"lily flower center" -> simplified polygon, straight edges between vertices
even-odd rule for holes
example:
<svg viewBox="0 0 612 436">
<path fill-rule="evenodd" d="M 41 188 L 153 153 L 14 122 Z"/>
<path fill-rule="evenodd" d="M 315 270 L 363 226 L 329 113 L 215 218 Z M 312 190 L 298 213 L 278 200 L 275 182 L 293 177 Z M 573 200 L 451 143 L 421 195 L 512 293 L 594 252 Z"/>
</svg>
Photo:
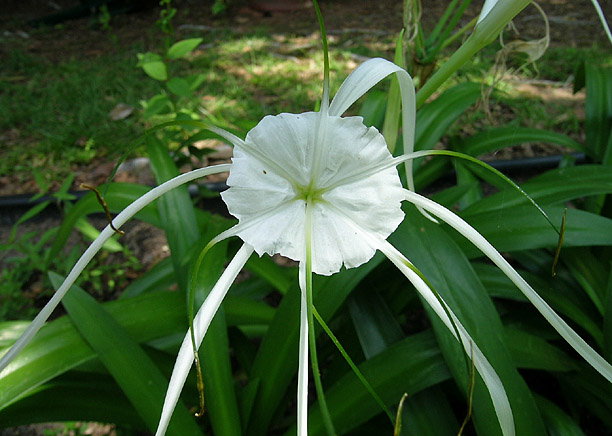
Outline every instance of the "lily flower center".
<svg viewBox="0 0 612 436">
<path fill-rule="evenodd" d="M 277 253 L 297 261 L 304 261 L 306 225 L 312 229 L 312 259 L 314 272 L 327 275 L 337 272 L 343 265 L 349 268 L 358 266 L 368 261 L 375 254 L 375 248 L 369 245 L 363 233 L 374 234 L 385 240 L 405 217 L 400 207 L 405 194 L 394 165 L 385 165 L 393 160 L 382 135 L 374 128 L 366 128 L 361 117 L 345 117 L 331 116 L 324 112 L 309 112 L 300 114 L 283 114 L 266 117 L 248 133 L 244 141 L 235 145 L 233 163 L 227 183 L 230 188 L 221 195 L 230 213 L 240 220 L 235 234 L 252 246 L 259 255 Z M 306 220 L 306 205 L 312 209 L 311 219 Z"/>
</svg>

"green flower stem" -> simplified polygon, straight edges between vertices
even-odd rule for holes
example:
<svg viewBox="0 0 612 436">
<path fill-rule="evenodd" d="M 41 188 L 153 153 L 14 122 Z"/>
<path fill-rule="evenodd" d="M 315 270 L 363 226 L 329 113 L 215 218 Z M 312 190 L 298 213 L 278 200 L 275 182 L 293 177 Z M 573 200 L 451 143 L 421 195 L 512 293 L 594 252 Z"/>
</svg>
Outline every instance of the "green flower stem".
<svg viewBox="0 0 612 436">
<path fill-rule="evenodd" d="M 472 34 L 464 44 L 456 51 L 452 55 L 447 62 L 442 65 L 431 77 L 416 94 L 416 105 L 419 109 L 431 95 L 451 76 L 460 68 L 476 53 L 485 45 L 477 41 Z"/>
<path fill-rule="evenodd" d="M 321 379 L 316 348 L 316 339 L 314 327 L 313 312 L 313 286 L 312 281 L 313 277 L 312 268 L 312 209 L 313 203 L 310 197 L 306 203 L 306 223 L 305 227 L 306 245 L 306 289 L 307 309 L 308 327 L 309 345 L 311 360 L 312 370 L 320 408 L 324 424 L 328 435 L 333 436 L 337 434 L 334 427 L 326 401 Z"/>
<path fill-rule="evenodd" d="M 416 96 L 416 102 L 417 108 L 421 107 L 430 96 L 451 76 L 469 60 L 480 50 L 494 40 L 508 23 L 523 9 L 530 3 L 530 0 L 499 0 L 494 7 L 481 22 L 477 24 L 474 31 L 462 46 L 456 51 L 452 55 L 447 62 L 442 65 L 419 91 Z"/>
</svg>

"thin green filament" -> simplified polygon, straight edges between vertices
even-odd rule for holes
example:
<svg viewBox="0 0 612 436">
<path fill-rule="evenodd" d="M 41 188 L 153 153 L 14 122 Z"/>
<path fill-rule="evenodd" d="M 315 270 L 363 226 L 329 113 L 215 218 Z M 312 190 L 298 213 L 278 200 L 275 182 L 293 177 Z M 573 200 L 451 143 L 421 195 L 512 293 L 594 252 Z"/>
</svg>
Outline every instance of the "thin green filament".
<svg viewBox="0 0 612 436">
<path fill-rule="evenodd" d="M 190 330 L 190 336 L 194 358 L 194 362 L 196 369 L 198 395 L 199 399 L 199 410 L 195 414 L 196 417 L 200 417 L 204 415 L 205 411 L 205 398 L 203 377 L 194 331 L 194 319 L 195 315 L 194 311 L 195 295 L 195 279 L 198 275 L 198 272 L 205 256 L 214 245 L 212 241 L 207 244 L 198 257 L 194 267 L 188 292 L 188 314 Z"/>
<path fill-rule="evenodd" d="M 466 415 L 462 424 L 458 432 L 458 436 L 462 436 L 464 430 L 466 426 L 470 420 L 472 415 L 473 405 L 473 395 L 475 383 L 475 368 L 473 352 L 473 345 L 470 340 L 470 355 L 471 359 L 470 376 L 469 390 L 468 397 L 468 409 Z"/>
<path fill-rule="evenodd" d="M 355 364 L 339 341 L 327 325 L 314 306 L 312 307 L 314 316 L 318 322 L 337 348 L 360 381 L 387 415 L 392 424 L 394 423 L 393 416 L 380 397 Z"/>
<path fill-rule="evenodd" d="M 399 436 L 401 435 L 402 425 L 402 416 L 403 406 L 405 401 L 408 396 L 407 393 L 404 393 L 401 398 L 398 408 L 396 416 L 396 421 L 394 429 L 394 436 Z"/>
<path fill-rule="evenodd" d="M 566 225 L 567 208 L 565 208 L 562 219 L 561 228 L 559 234 L 558 243 L 553 262 L 551 271 L 552 277 L 556 277 L 556 266 L 559 260 L 561 249 L 563 244 Z"/>
</svg>

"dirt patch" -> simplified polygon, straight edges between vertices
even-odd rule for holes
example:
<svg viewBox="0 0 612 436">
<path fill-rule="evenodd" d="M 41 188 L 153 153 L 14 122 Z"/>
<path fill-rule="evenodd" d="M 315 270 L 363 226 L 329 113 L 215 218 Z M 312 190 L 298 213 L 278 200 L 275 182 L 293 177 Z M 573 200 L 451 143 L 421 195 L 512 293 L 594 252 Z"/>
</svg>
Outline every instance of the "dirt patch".
<svg viewBox="0 0 612 436">
<path fill-rule="evenodd" d="M 6 0 L 0 18 L 0 29 L 7 40 L 11 38 L 23 41 L 28 52 L 56 61 L 73 57 L 78 58 L 91 57 L 118 50 L 123 46 L 139 42 L 146 46 L 158 38 L 159 31 L 154 27 L 160 13 L 154 2 L 142 1 L 142 6 L 133 12 L 114 15 L 111 20 L 112 31 L 120 42 L 119 46 L 114 44 L 100 27 L 98 15 L 64 21 L 51 28 L 38 29 L 28 25 L 31 21 L 78 6 L 79 2 L 72 0 L 41 1 L 37 0 Z M 265 28 L 271 33 L 308 34 L 319 31 L 312 7 L 282 12 L 263 13 L 253 8 L 245 1 L 232 1 L 226 15 L 214 17 L 211 12 L 212 0 L 194 1 L 180 0 L 173 2 L 179 11 L 173 23 L 178 33 L 199 29 L 214 32 L 229 28 L 240 33 L 245 33 L 257 28 Z M 320 2 L 329 34 L 350 32 L 375 35 L 395 34 L 402 29 L 403 3 L 395 0 L 364 1 L 334 0 Z M 607 39 L 590 0 L 544 0 L 539 3 L 548 15 L 551 28 L 551 44 L 578 47 L 589 47 L 596 43 L 607 44 Z M 535 7 L 528 7 L 515 20 L 528 38 L 540 37 L 544 34 L 542 20 Z M 449 1 L 432 0 L 427 2 L 422 18 L 425 28 L 433 27 Z M 465 16 L 472 17 L 478 13 L 481 2 L 473 2 Z M 602 7 L 608 16 L 612 15 L 612 3 L 602 1 Z"/>
<path fill-rule="evenodd" d="M 51 435 L 73 436 L 80 435 L 103 436 L 116 436 L 117 432 L 114 425 L 110 424 L 76 422 L 69 425 L 61 423 L 52 423 L 36 424 L 11 428 L 0 429 L 0 436 L 32 436 Z"/>
</svg>

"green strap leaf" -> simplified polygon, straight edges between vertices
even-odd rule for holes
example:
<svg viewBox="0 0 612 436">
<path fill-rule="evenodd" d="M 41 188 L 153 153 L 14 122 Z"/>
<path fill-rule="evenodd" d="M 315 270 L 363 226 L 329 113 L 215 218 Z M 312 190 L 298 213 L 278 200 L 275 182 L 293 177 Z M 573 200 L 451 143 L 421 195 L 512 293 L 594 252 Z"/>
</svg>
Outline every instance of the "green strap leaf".
<svg viewBox="0 0 612 436">
<path fill-rule="evenodd" d="M 144 430 L 146 426 L 132 405 L 111 377 L 105 374 L 100 374 L 89 372 L 78 372 L 74 371 L 63 377 L 40 387 L 32 394 L 20 401 L 2 410 L 2 427 L 9 427 L 39 423 L 69 421 L 77 421 L 111 422 L 121 426 L 126 426 Z"/>
<path fill-rule="evenodd" d="M 558 406 L 551 401 L 540 395 L 536 395 L 535 397 L 537 405 L 540 410 L 550 436 L 585 436 L 578 423 L 569 415 Z"/>
<path fill-rule="evenodd" d="M 466 221 L 475 228 L 494 246 L 501 252 L 541 248 L 556 248 L 558 243 L 558 235 L 551 231 L 549 225 L 535 208 L 530 205 L 514 207 L 510 209 L 496 210 L 472 214 L 465 216 Z M 612 245 L 612 220 L 595 214 L 575 209 L 568 209 L 564 239 L 564 248 L 576 246 L 587 246 L 591 245 L 604 246 Z M 459 235 L 452 235 L 467 257 L 480 257 L 478 249 Z M 564 207 L 543 207 L 549 216 L 563 216 Z"/>
<path fill-rule="evenodd" d="M 166 233 L 175 269 L 175 276 L 181 290 L 187 290 L 187 285 L 186 279 L 188 266 L 182 263 L 191 245 L 199 239 L 199 231 L 193 205 L 186 186 L 182 186 L 167 193 L 157 201 L 157 205 L 162 225 Z M 147 135 L 146 140 L 147 151 L 150 159 L 152 169 L 157 183 L 160 184 L 178 175 L 178 171 L 165 146 L 156 138 L 152 135 Z"/>
<path fill-rule="evenodd" d="M 477 156 L 524 143 L 537 142 L 554 144 L 574 149 L 578 151 L 584 151 L 583 146 L 579 143 L 566 135 L 555 132 L 539 129 L 513 126 L 509 127 L 492 128 L 483 132 L 462 140 L 458 145 L 458 150 L 473 156 Z"/>
<path fill-rule="evenodd" d="M 314 307 L 313 309 L 314 315 L 318 322 L 340 352 L 354 373 L 376 401 L 381 408 L 388 416 L 392 424 L 395 423 L 395 427 L 401 429 L 401 420 L 396 421 L 391 413 L 382 400 L 363 375 L 338 340 L 318 313 Z M 402 403 L 400 400 L 400 409 Z"/>
<path fill-rule="evenodd" d="M 45 382 L 78 366 L 95 358 L 95 353 L 82 338 L 68 318 L 63 317 L 45 325 L 28 345 L 2 373 L 0 379 L 0 410 L 17 401 Z M 134 338 L 141 342 L 145 342 L 177 333 L 183 333 L 186 325 L 186 310 L 181 296 L 177 293 L 155 293 L 136 298 L 106 303 L 104 307 L 119 324 Z M 18 322 L 17 327 L 22 328 L 22 323 Z M 151 323 L 151 318 L 155 319 L 156 323 Z"/>
<path fill-rule="evenodd" d="M 407 216 L 405 220 L 391 237 L 390 242 L 418 267 L 448 304 L 492 365 L 503 384 L 512 408 L 517 435 L 542 435 L 544 429 L 530 391 L 518 372 L 503 341 L 503 327 L 498 314 L 485 290 L 459 248 L 440 226 L 434 224 L 425 219 L 413 208 L 405 208 Z M 466 395 L 470 378 L 468 370 L 465 366 L 464 353 L 453 336 L 434 313 L 430 313 L 429 306 L 425 305 L 442 351 L 458 385 Z M 500 434 L 497 418 L 487 390 L 479 377 L 475 385 L 473 414 L 476 427 L 480 433 L 490 435 Z M 555 236 L 554 232 L 548 232 Z"/>
<path fill-rule="evenodd" d="M 516 328 L 506 327 L 504 330 L 505 334 L 504 338 L 510 352 L 517 367 L 527 369 L 536 369 L 548 371 L 568 371 L 575 370 L 577 367 L 572 359 L 565 353 L 538 336 Z"/>
<path fill-rule="evenodd" d="M 79 332 L 91 347 L 126 395 L 150 430 L 155 430 L 161 413 L 167 380 L 134 339 L 90 296 L 78 287 L 73 286 L 63 299 L 63 304 Z M 199 434 L 199 428 L 183 404 L 176 407 L 173 421 L 167 433 L 178 435 Z M 59 275 L 50 272 L 49 276 L 56 288 L 60 286 L 63 280 Z"/>
<path fill-rule="evenodd" d="M 579 166 L 551 170 L 522 184 L 522 189 L 535 201 L 542 206 L 559 204 L 579 198 L 612 192 L 612 172 L 609 167 L 598 165 L 583 165 Z M 524 204 L 529 200 L 517 190 L 505 189 L 500 192 L 490 196 L 472 205 L 461 213 L 467 217 L 476 213 L 483 212 L 488 210 L 507 209 Z M 563 213 L 551 216 L 561 217 Z"/>
<path fill-rule="evenodd" d="M 455 436 L 459 427 L 453 408 L 448 400 L 444 390 L 440 385 L 435 385 L 407 398 L 404 405 L 403 416 L 403 425 L 406 431 L 397 436 L 425 435 L 430 436 Z"/>
</svg>

